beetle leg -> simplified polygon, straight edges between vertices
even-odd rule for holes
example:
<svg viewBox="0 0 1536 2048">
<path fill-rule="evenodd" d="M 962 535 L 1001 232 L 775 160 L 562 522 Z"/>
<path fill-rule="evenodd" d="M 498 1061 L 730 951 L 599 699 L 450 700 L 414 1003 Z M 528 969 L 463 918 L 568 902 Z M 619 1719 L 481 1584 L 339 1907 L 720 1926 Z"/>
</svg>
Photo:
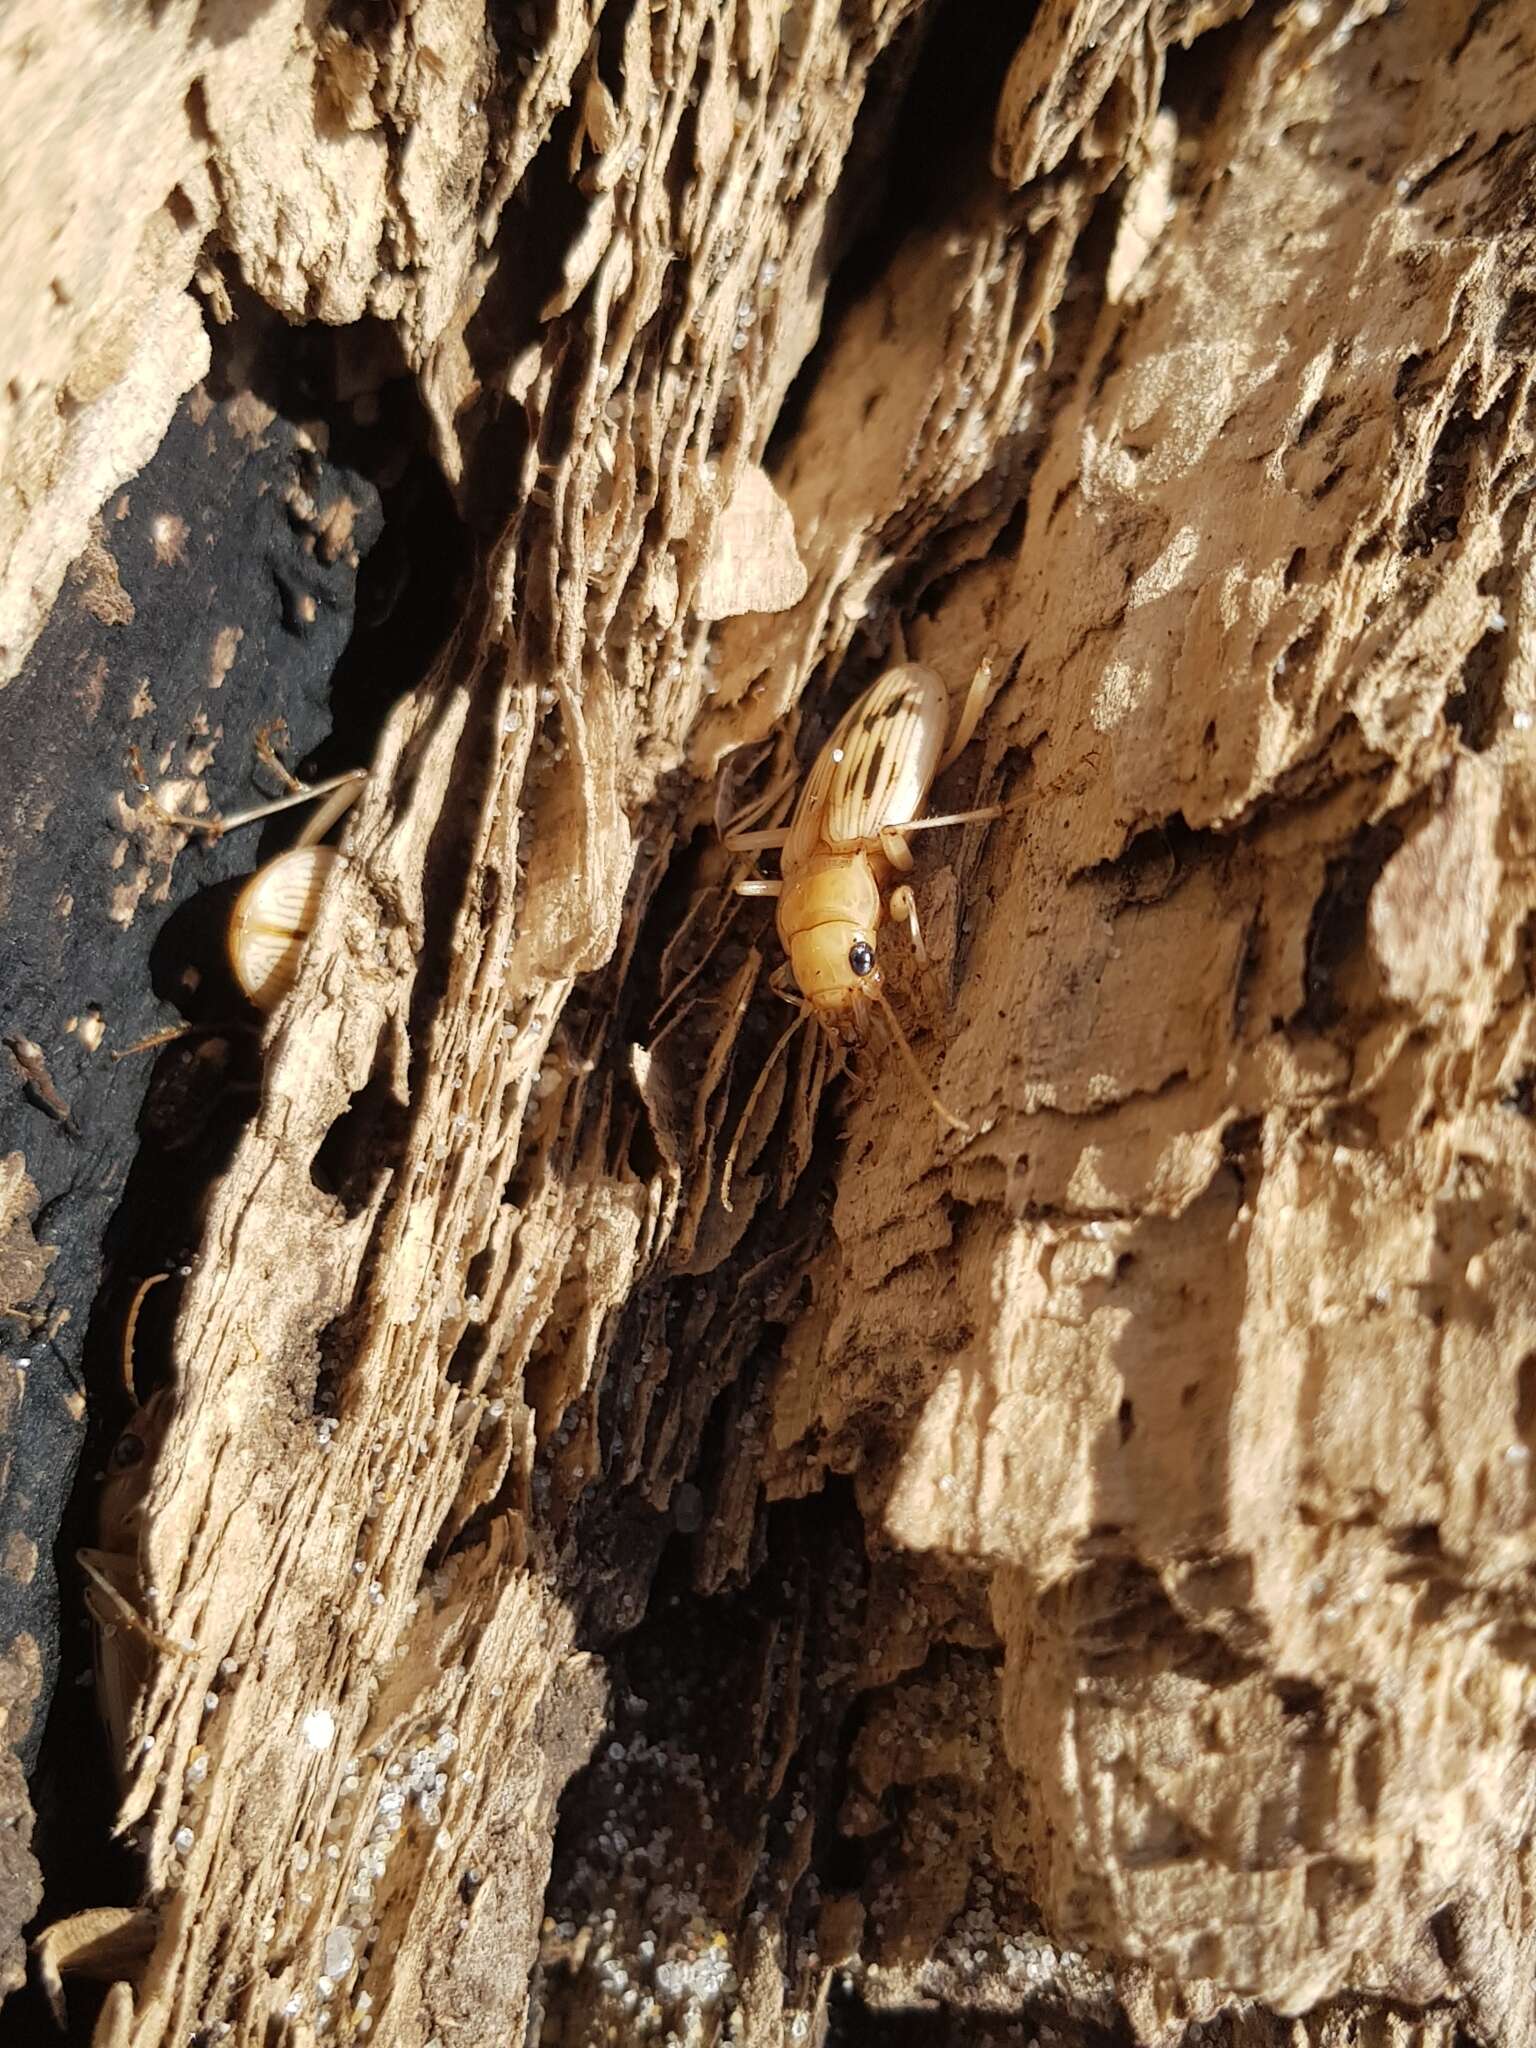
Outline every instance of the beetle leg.
<svg viewBox="0 0 1536 2048">
<path fill-rule="evenodd" d="M 970 683 L 951 742 L 936 770 L 936 777 L 944 773 L 960 755 L 973 737 L 987 706 L 989 688 L 997 655 L 996 645 L 988 648 Z"/>
<path fill-rule="evenodd" d="M 1002 816 L 1006 807 L 1000 803 L 970 810 L 897 822 L 881 827 L 879 831 L 866 837 L 848 840 L 823 840 L 822 850 L 844 857 L 880 852 L 899 873 L 911 872 L 913 857 L 904 842 L 904 835 L 917 831 L 935 829 L 963 823 L 991 821 Z"/>
<path fill-rule="evenodd" d="M 91 1548 L 76 1551 L 76 1560 L 90 1582 L 84 1594 L 84 1603 L 98 1625 L 103 1628 L 126 1626 L 165 1654 L 183 1657 L 196 1653 L 196 1645 L 175 1640 L 152 1627 L 142 1616 L 129 1598 L 113 1581 L 107 1568 L 122 1561 L 120 1557 Z M 105 1613 L 100 1603 L 105 1600 Z"/>
<path fill-rule="evenodd" d="M 789 765 L 760 796 L 749 800 L 729 821 L 717 826 L 723 841 L 728 841 L 753 825 L 756 820 L 767 814 L 793 790 L 801 774 L 792 760 Z"/>
<path fill-rule="evenodd" d="M 909 1071 L 927 1096 L 930 1104 L 939 1116 L 953 1129 L 963 1134 L 973 1135 L 973 1128 L 947 1108 L 922 1070 L 888 1000 L 881 996 L 878 1003 L 886 1028 L 893 1038 Z"/>
<path fill-rule="evenodd" d="M 937 1030 L 942 1023 L 947 1003 L 947 991 L 938 969 L 929 956 L 922 934 L 914 891 L 905 883 L 893 891 L 890 900 L 890 911 L 893 919 L 906 924 L 920 973 L 929 1028 Z"/>
<path fill-rule="evenodd" d="M 316 844 L 348 811 L 361 793 L 363 785 L 368 779 L 368 770 L 358 770 L 336 779 L 325 801 L 320 804 L 300 832 L 296 844 L 302 846 Z M 326 786 L 320 784 L 320 791 L 324 791 Z M 312 788 L 308 794 L 318 793 Z"/>
<path fill-rule="evenodd" d="M 368 776 L 368 770 L 352 770 L 313 785 L 303 785 L 283 796 L 251 807 L 245 811 L 203 821 L 201 828 L 219 835 L 321 797 L 327 797 L 307 823 L 296 845 L 314 844 L 342 816 L 355 800 Z"/>
<path fill-rule="evenodd" d="M 890 910 L 893 918 L 906 924 L 919 966 L 926 971 L 929 966 L 929 957 L 922 937 L 915 896 L 911 886 L 904 884 L 893 891 L 890 900 Z"/>
<path fill-rule="evenodd" d="M 785 977 L 793 974 L 792 963 L 786 960 L 768 977 L 768 985 L 772 992 L 781 999 L 796 1005 L 803 1005 L 803 999 L 797 987 L 792 984 L 786 985 Z"/>
<path fill-rule="evenodd" d="M 141 1406 L 134 1379 L 134 1339 L 139 1315 L 144 1299 L 152 1289 L 170 1277 L 168 1273 L 162 1271 L 150 1275 L 140 1282 L 130 1302 L 121 1338 L 121 1356 L 122 1376 L 125 1389 L 135 1408 Z"/>
<path fill-rule="evenodd" d="M 904 874 L 910 873 L 914 865 L 914 857 L 896 828 L 884 828 L 878 835 L 878 848 L 894 871 Z"/>
<path fill-rule="evenodd" d="M 884 832 L 906 834 L 917 831 L 936 829 L 964 823 L 992 821 L 1002 816 L 1005 808 L 1002 804 L 994 804 L 974 809 L 907 821 L 884 828 Z"/>
<path fill-rule="evenodd" d="M 733 854 L 778 849 L 785 845 L 790 835 L 790 827 L 780 827 L 754 831 L 724 834 L 722 838 L 722 844 L 727 852 Z"/>
<path fill-rule="evenodd" d="M 782 879 L 769 879 L 757 877 L 739 879 L 733 885 L 733 891 L 736 895 L 746 897 L 776 897 L 781 894 L 784 885 Z"/>
</svg>

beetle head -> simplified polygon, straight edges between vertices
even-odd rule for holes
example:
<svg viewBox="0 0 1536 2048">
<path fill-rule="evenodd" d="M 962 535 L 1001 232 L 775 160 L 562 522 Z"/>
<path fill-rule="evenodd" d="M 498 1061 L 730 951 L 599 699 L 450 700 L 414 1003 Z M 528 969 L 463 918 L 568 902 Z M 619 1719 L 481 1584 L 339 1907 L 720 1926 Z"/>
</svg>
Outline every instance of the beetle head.
<svg viewBox="0 0 1536 2048">
<path fill-rule="evenodd" d="M 864 1037 L 869 1002 L 880 999 L 881 978 L 873 935 L 863 924 L 837 919 L 795 934 L 790 949 L 795 980 L 820 1024 L 844 1042 Z"/>
</svg>

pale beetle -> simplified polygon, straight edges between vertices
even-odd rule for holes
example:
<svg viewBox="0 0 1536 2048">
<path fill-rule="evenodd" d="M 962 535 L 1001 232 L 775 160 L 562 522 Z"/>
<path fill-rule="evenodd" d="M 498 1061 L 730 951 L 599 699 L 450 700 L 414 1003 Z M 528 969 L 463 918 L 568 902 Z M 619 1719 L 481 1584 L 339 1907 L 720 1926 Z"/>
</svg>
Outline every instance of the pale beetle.
<svg viewBox="0 0 1536 2048">
<path fill-rule="evenodd" d="M 305 941 L 315 921 L 324 887 L 341 856 L 334 849 L 318 843 L 354 802 L 367 778 L 367 771 L 353 771 L 323 784 L 297 788 L 290 797 L 224 823 L 224 830 L 292 803 L 325 797 L 293 846 L 256 871 L 241 890 L 231 915 L 226 942 L 229 967 L 245 995 L 257 1009 L 272 1010 L 295 982 Z"/>
<path fill-rule="evenodd" d="M 883 990 L 877 943 L 890 883 L 914 868 L 907 834 L 1000 817 L 1000 803 L 925 818 L 922 814 L 933 784 L 970 743 L 986 704 L 993 659 L 985 659 L 972 681 L 946 748 L 951 698 L 934 669 L 905 660 L 904 655 L 858 698 L 819 752 L 787 827 L 724 833 L 724 846 L 735 855 L 780 849 L 780 878 L 745 877 L 733 885 L 739 894 L 777 898 L 777 927 L 788 958 L 770 984 L 799 1010 L 758 1080 L 743 1116 L 744 1127 L 775 1061 L 801 1022 L 811 1016 L 843 1046 L 863 1040 L 873 1009 L 879 1008 L 908 1065 L 937 1113 L 957 1131 L 971 1128 L 947 1109 L 923 1074 Z M 889 891 L 889 914 L 908 928 L 920 967 L 928 961 L 912 887 L 904 881 Z M 797 995 L 783 985 L 792 975 Z"/>
<path fill-rule="evenodd" d="M 306 786 L 291 775 L 277 756 L 270 736 L 283 725 L 281 720 L 257 734 L 256 753 L 287 786 L 286 793 L 235 814 L 187 816 L 166 808 L 152 793 L 136 745 L 128 750 L 133 783 L 154 814 L 167 825 L 214 840 L 283 811 L 323 799 L 290 848 L 266 863 L 249 878 L 236 900 L 226 932 L 227 965 L 245 996 L 258 1010 L 271 1010 L 295 983 L 303 948 L 317 913 L 324 886 L 340 857 L 334 849 L 318 844 L 351 807 L 368 778 L 368 770 L 350 770 Z M 132 1051 L 162 1042 L 166 1034 L 157 1034 Z"/>
</svg>

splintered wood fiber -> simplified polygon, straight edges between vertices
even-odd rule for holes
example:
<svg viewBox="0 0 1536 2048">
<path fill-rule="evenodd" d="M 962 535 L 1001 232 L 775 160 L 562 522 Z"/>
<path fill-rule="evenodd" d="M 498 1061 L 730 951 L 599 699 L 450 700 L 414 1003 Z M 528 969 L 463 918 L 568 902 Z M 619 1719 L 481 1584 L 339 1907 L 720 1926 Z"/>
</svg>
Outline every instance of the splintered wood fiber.
<svg viewBox="0 0 1536 2048">
<path fill-rule="evenodd" d="M 0 639 L 19 661 L 106 491 L 145 458 L 222 324 L 260 301 L 290 322 L 387 335 L 474 534 L 475 562 L 441 657 L 392 710 L 294 989 L 267 1027 L 259 1109 L 212 1188 L 135 1478 L 107 1500 L 104 1684 L 142 1907 L 56 1934 L 50 1964 L 112 1978 L 95 2037 L 114 2048 L 175 2044 L 1036 2041 L 1481 2042 L 1535 2048 L 1536 1269 L 1532 1260 L 1536 827 L 1536 17 L 1522 0 L 1043 0 L 1031 9 L 911 0 L 424 0 L 410 11 L 169 4 L 107 19 L 82 0 L 25 0 L 39 62 L 7 57 L 0 110 L 80 108 L 26 206 L 5 200 L 16 379 L 0 388 Z M 840 1073 L 811 1029 L 784 1047 L 772 905 L 736 896 L 718 825 L 750 804 L 771 825 L 838 715 L 904 646 L 960 697 L 990 658 L 987 715 L 930 807 L 1004 806 L 1000 819 L 913 838 L 929 974 L 893 922 L 883 967 L 923 1072 L 965 1130 L 941 1122 L 882 1031 Z M 143 147 L 92 154 L 93 108 L 114 93 Z"/>
</svg>

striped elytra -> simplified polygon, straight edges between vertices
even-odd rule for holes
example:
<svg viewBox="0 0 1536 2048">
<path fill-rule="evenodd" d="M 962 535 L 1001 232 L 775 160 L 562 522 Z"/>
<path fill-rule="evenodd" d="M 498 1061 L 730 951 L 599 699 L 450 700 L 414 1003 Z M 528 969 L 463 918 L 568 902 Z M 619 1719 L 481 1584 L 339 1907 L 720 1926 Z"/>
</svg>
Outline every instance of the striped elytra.
<svg viewBox="0 0 1536 2048">
<path fill-rule="evenodd" d="M 300 845 L 279 856 L 252 875 L 237 899 L 230 922 L 227 945 L 230 967 L 245 996 L 259 1009 L 272 1010 L 295 982 L 303 947 L 314 924 L 324 887 L 340 855 L 327 846 Z"/>
<path fill-rule="evenodd" d="M 923 665 L 903 664 L 886 671 L 850 709 L 823 748 L 802 791 L 784 851 L 784 866 L 789 872 L 819 850 L 859 849 L 883 828 L 902 825 L 920 817 L 943 750 L 950 712 L 948 695 L 937 672 Z"/>
</svg>

